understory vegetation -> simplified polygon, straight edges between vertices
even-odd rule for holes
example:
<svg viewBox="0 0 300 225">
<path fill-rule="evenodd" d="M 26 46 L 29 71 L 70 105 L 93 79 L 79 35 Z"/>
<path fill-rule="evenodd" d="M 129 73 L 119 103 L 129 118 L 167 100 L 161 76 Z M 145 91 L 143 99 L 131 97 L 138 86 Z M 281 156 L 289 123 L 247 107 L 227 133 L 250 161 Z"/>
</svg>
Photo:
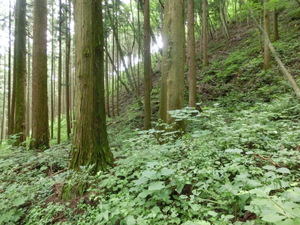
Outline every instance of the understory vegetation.
<svg viewBox="0 0 300 225">
<path fill-rule="evenodd" d="M 203 112 L 195 114 L 195 110 L 187 109 L 175 112 L 175 116 L 185 119 L 190 130 L 180 139 L 172 140 L 173 133 L 164 133 L 160 130 L 139 131 L 131 132 L 130 138 L 127 130 L 111 138 L 117 165 L 107 173 L 100 172 L 95 176 L 87 176 L 89 168 L 84 168 L 80 174 L 69 171 L 57 173 L 66 168 L 70 148 L 68 144 L 57 146 L 42 153 L 37 153 L 20 149 L 11 150 L 11 146 L 3 146 L 1 152 L 1 198 L 0 209 L 2 213 L 0 223 L 16 223 L 21 220 L 25 224 L 45 224 L 57 222 L 64 224 L 154 224 L 245 224 L 295 224 L 300 223 L 299 146 L 300 107 L 291 95 L 287 94 L 269 103 L 255 103 L 252 107 L 244 106 L 235 112 L 216 103 L 211 106 L 203 108 Z M 82 196 L 66 202 L 60 200 L 61 186 L 68 176 L 72 178 L 67 181 L 75 184 L 80 180 L 89 187 L 87 192 Z M 159 144 L 158 138 L 164 139 L 165 144 Z M 118 143 L 122 143 L 122 149 L 118 148 Z"/>
<path fill-rule="evenodd" d="M 186 131 L 179 139 L 176 132 L 161 129 L 162 125 L 158 122 L 151 130 L 135 129 L 142 126 L 142 108 L 136 103 L 129 105 L 122 115 L 108 121 L 109 142 L 115 158 L 115 166 L 107 172 L 98 172 L 96 176 L 88 176 L 91 167 L 87 167 L 76 173 L 68 170 L 71 145 L 63 136 L 64 143 L 42 152 L 28 150 L 24 147 L 12 147 L 13 139 L 2 142 L 0 153 L 0 224 L 118 224 L 137 225 L 150 224 L 182 224 L 186 225 L 233 224 L 267 224 L 290 225 L 300 224 L 300 105 L 274 63 L 272 70 L 262 71 L 262 63 L 261 50 L 257 44 L 258 34 L 247 28 L 241 40 L 229 50 L 227 44 L 233 40 L 214 41 L 210 47 L 213 60 L 207 68 L 200 68 L 198 77 L 199 89 L 202 102 L 200 111 L 189 108 L 172 112 L 177 119 L 185 121 Z M 291 21 L 287 15 L 285 22 L 294 33 L 285 32 L 283 25 L 281 39 L 274 44 L 284 62 L 299 81 L 300 63 L 299 21 Z M 69 201 L 61 201 L 61 191 L 65 182 L 77 186 L 79 181 L 88 188 L 85 192 Z M 158 88 L 156 85 L 152 93 L 153 115 L 158 112 Z"/>
</svg>

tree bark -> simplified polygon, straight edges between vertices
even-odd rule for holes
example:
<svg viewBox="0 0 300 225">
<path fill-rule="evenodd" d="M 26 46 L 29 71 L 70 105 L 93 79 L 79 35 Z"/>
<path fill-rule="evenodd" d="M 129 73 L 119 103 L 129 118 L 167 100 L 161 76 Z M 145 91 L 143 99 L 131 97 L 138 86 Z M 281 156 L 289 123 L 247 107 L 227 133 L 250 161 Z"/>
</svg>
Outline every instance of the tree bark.
<svg viewBox="0 0 300 225">
<path fill-rule="evenodd" d="M 72 0 L 68 0 L 68 20 L 66 34 L 66 60 L 65 64 L 66 86 L 65 84 L 66 90 L 66 96 L 65 94 L 66 102 L 66 114 L 67 132 L 67 136 L 70 141 L 71 130 L 70 111 L 70 66 L 71 46 L 71 35 L 70 31 L 71 19 L 71 6 L 70 1 Z"/>
<path fill-rule="evenodd" d="M 46 34 L 47 28 L 47 0 L 34 0 L 34 18 L 33 41 L 32 76 L 32 140 L 30 145 L 32 149 L 37 149 L 41 150 L 49 147 L 49 136 L 48 113 L 47 88 L 47 38 Z"/>
<path fill-rule="evenodd" d="M 105 170 L 113 165 L 113 156 L 110 150 L 107 138 L 105 109 L 104 86 L 104 46 L 102 16 L 102 0 L 77 0 L 74 2 L 75 16 L 75 38 L 76 60 L 76 85 L 75 116 L 76 120 L 74 128 L 74 134 L 72 152 L 72 158 L 70 164 L 70 169 L 79 170 L 81 166 L 87 166 L 94 165 L 92 172 L 95 173 L 100 170 Z"/>
<path fill-rule="evenodd" d="M 164 45 L 162 67 L 162 83 L 161 87 L 160 108 L 160 118 L 165 122 L 170 124 L 174 122 L 174 118 L 167 112 L 171 110 L 181 109 L 183 108 L 184 86 L 184 73 L 185 51 L 184 44 L 185 46 L 184 14 L 184 0 L 165 0 L 165 13 L 163 28 L 163 37 Z M 183 128 L 183 123 L 178 123 L 176 128 Z"/>
<path fill-rule="evenodd" d="M 207 10 L 208 12 L 207 5 L 207 0 L 203 0 L 202 3 L 202 33 L 203 39 L 202 37 L 203 45 L 203 64 L 204 66 L 208 66 L 209 63 L 208 58 L 208 43 L 207 21 Z"/>
<path fill-rule="evenodd" d="M 278 21 L 278 17 L 279 13 L 277 9 L 275 7 L 274 12 L 274 41 L 280 40 L 279 39 L 279 34 Z"/>
<path fill-rule="evenodd" d="M 31 106 L 30 97 L 30 89 L 31 85 L 30 84 L 31 66 L 31 57 L 30 53 L 31 49 L 30 41 L 30 37 L 28 36 L 27 44 L 28 48 L 27 61 L 27 93 L 26 110 L 26 137 L 28 137 L 30 136 L 31 124 L 31 110 L 30 104 Z"/>
<path fill-rule="evenodd" d="M 105 56 L 106 54 L 105 67 L 105 85 L 106 89 L 105 87 L 106 95 L 106 108 L 107 116 L 110 117 L 110 111 L 109 96 L 109 83 L 108 68 L 108 55 L 106 52 Z M 107 42 L 106 40 L 106 44 L 107 46 Z"/>
<path fill-rule="evenodd" d="M 8 59 L 8 113 L 7 111 L 8 119 L 8 135 L 12 134 L 11 119 L 12 119 L 11 116 L 11 32 L 12 28 L 11 23 L 12 18 L 11 9 L 11 0 L 9 2 L 9 42 Z"/>
<path fill-rule="evenodd" d="M 53 139 L 54 137 L 54 125 L 55 99 L 55 59 L 54 51 L 55 53 L 54 38 L 55 34 L 54 29 L 55 29 L 54 20 L 55 11 L 54 10 L 54 2 L 52 2 L 52 9 L 51 28 L 51 34 L 52 38 L 51 43 L 51 72 L 50 81 L 51 107 L 51 123 L 50 134 L 50 138 Z"/>
<path fill-rule="evenodd" d="M 192 107 L 196 107 L 197 97 L 197 84 L 196 73 L 195 52 L 195 44 L 194 23 L 194 0 L 188 0 L 188 37 L 187 52 L 188 68 L 189 88 L 189 106 Z"/>
<path fill-rule="evenodd" d="M 223 30 L 225 34 L 226 38 L 230 38 L 230 35 L 228 30 L 227 21 L 225 13 L 225 2 L 221 1 L 220 2 L 220 16 L 223 28 Z"/>
<path fill-rule="evenodd" d="M 111 80 L 111 113 L 112 117 L 115 117 L 114 96 L 115 81 L 114 76 L 115 75 L 113 67 L 114 67 L 115 63 L 115 47 L 114 34 L 111 35 L 113 35 L 112 38 L 112 60 L 113 60 L 111 68 L 111 75 L 112 73 Z M 115 6 L 113 3 L 113 24 L 115 21 Z"/>
<path fill-rule="evenodd" d="M 61 103 L 62 95 L 62 4 L 61 0 L 59 0 L 59 56 L 58 75 L 58 107 L 57 118 L 58 122 L 57 129 L 57 144 L 60 144 L 61 140 L 61 115 L 62 101 Z"/>
<path fill-rule="evenodd" d="M 16 31 L 15 41 L 14 72 L 14 79 L 15 77 L 14 84 L 15 86 L 14 91 L 15 101 L 13 102 L 14 106 L 14 129 L 13 133 L 18 135 L 17 136 L 16 144 L 18 145 L 25 141 L 26 137 L 25 138 L 26 126 L 26 0 L 18 0 L 16 3 L 16 23 L 15 27 Z"/>
<path fill-rule="evenodd" d="M 150 40 L 151 42 L 150 35 L 150 7 L 149 0 L 145 0 L 144 3 L 144 128 L 147 130 L 151 128 L 151 106 L 150 102 L 151 90 L 151 51 Z"/>
<path fill-rule="evenodd" d="M 2 112 L 1 129 L 1 141 L 0 143 L 2 143 L 2 141 L 5 137 L 6 128 L 5 124 L 6 126 L 5 120 L 6 122 L 6 115 L 5 111 L 6 103 L 6 74 L 6 61 L 4 57 L 4 78 L 3 93 L 2 91 L 3 95 L 3 99 Z"/>
<path fill-rule="evenodd" d="M 270 13 L 268 8 L 267 10 L 266 4 L 267 4 L 269 0 L 264 0 L 264 29 L 268 37 L 269 40 L 270 38 Z M 270 68 L 271 56 L 270 50 L 268 44 L 267 40 L 265 37 L 264 52 L 264 69 L 267 70 Z"/>
</svg>

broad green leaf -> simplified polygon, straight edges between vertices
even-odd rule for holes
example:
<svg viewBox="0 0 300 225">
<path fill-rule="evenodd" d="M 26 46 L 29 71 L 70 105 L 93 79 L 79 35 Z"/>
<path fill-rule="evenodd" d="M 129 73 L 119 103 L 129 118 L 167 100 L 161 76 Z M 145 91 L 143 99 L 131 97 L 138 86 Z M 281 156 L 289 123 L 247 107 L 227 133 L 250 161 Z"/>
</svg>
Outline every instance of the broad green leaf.
<svg viewBox="0 0 300 225">
<path fill-rule="evenodd" d="M 136 224 L 136 220 L 132 215 L 128 215 L 130 216 L 127 216 L 126 220 L 126 224 L 129 225 L 135 225 Z"/>
<path fill-rule="evenodd" d="M 206 221 L 200 220 L 202 221 L 187 221 L 181 225 L 210 225 L 210 223 Z"/>
<path fill-rule="evenodd" d="M 141 192 L 138 196 L 140 198 L 145 198 L 149 195 L 149 191 L 147 190 L 145 190 Z"/>
<path fill-rule="evenodd" d="M 3 213 L 5 214 L 2 214 L 0 217 L 0 224 L 1 224 L 9 220 L 14 214 L 16 210 L 14 209 L 11 210 L 7 212 L 4 212 L 6 213 L 2 212 Z"/>
<path fill-rule="evenodd" d="M 239 149 L 226 149 L 225 152 L 230 153 L 238 153 L 239 154 L 243 152 L 243 150 Z"/>
<path fill-rule="evenodd" d="M 159 163 L 155 161 L 151 162 L 148 162 L 146 165 L 147 167 L 152 168 L 156 166 L 157 165 L 159 165 Z"/>
<path fill-rule="evenodd" d="M 135 180 L 133 181 L 136 186 L 147 183 L 148 180 L 150 180 L 146 177 L 141 177 L 137 180 Z"/>
<path fill-rule="evenodd" d="M 208 214 L 214 217 L 215 217 L 219 214 L 214 211 L 209 211 Z"/>
<path fill-rule="evenodd" d="M 143 172 L 142 173 L 142 177 L 145 177 L 151 179 L 156 179 L 157 178 L 156 174 L 157 176 L 157 172 L 152 170 L 147 170 Z"/>
<path fill-rule="evenodd" d="M 161 172 L 162 175 L 167 176 L 174 174 L 175 170 L 170 169 L 166 168 L 163 168 Z"/>
<path fill-rule="evenodd" d="M 300 223 L 300 219 L 288 219 L 284 221 L 281 221 L 274 224 L 278 225 L 299 225 Z"/>
<path fill-rule="evenodd" d="M 166 185 L 162 182 L 154 182 L 150 183 L 150 184 L 148 188 L 149 191 L 153 191 L 162 190 L 165 186 Z"/>
<path fill-rule="evenodd" d="M 16 199 L 12 202 L 13 206 L 19 206 L 23 204 L 27 201 L 27 198 L 23 197 L 21 197 Z"/>
<path fill-rule="evenodd" d="M 286 168 L 280 168 L 276 170 L 278 171 L 277 172 L 284 174 L 290 174 L 290 170 Z"/>
<path fill-rule="evenodd" d="M 261 167 L 266 170 L 275 171 L 276 170 L 275 166 L 263 166 L 265 167 Z"/>
<path fill-rule="evenodd" d="M 263 220 L 267 222 L 269 222 L 273 223 L 281 221 L 286 218 L 285 216 L 281 216 L 277 214 L 270 214 L 263 216 L 262 219 Z"/>
<path fill-rule="evenodd" d="M 267 199 L 259 198 L 261 199 L 255 199 L 251 201 L 251 205 L 252 204 L 260 206 L 264 206 L 268 204 L 269 204 L 270 201 Z"/>
</svg>

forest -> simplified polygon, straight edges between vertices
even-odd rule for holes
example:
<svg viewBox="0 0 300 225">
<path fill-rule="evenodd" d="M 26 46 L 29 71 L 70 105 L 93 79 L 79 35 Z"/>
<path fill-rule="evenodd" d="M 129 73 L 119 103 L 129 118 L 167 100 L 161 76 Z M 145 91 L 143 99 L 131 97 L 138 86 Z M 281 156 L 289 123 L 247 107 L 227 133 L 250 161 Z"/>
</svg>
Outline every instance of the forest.
<svg viewBox="0 0 300 225">
<path fill-rule="evenodd" d="M 170 225 L 176 224 L 189 225 L 255 225 L 259 224 L 300 225 L 300 0 L 57 0 L 0 0 L 0 165 L 0 225 L 23 224 L 32 225 L 37 224 Z"/>
</svg>

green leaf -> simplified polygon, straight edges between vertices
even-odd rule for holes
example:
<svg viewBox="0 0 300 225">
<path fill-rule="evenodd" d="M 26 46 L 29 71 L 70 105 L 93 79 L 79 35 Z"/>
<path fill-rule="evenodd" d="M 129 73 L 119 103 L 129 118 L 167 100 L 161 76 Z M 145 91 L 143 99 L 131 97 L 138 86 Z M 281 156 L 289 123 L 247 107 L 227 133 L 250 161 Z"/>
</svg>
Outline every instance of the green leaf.
<svg viewBox="0 0 300 225">
<path fill-rule="evenodd" d="M 251 205 L 252 204 L 259 206 L 263 206 L 268 205 L 270 201 L 267 199 L 259 198 L 261 199 L 255 199 L 251 201 Z"/>
<path fill-rule="evenodd" d="M 129 225 L 135 225 L 136 224 L 136 220 L 132 215 L 128 215 L 130 216 L 127 216 L 126 220 L 126 224 Z"/>
<path fill-rule="evenodd" d="M 238 153 L 239 154 L 243 152 L 243 150 L 239 149 L 226 149 L 225 152 L 230 153 Z"/>
<path fill-rule="evenodd" d="M 13 206 L 19 206 L 23 204 L 27 201 L 27 198 L 23 197 L 21 197 L 16 199 L 12 202 Z"/>
<path fill-rule="evenodd" d="M 277 169 L 273 166 L 263 166 L 265 167 L 261 167 L 266 170 L 274 171 Z"/>
<path fill-rule="evenodd" d="M 162 182 L 154 182 L 150 183 L 150 184 L 148 188 L 149 191 L 153 191 L 162 190 L 165 186 L 166 185 Z"/>
<path fill-rule="evenodd" d="M 208 214 L 212 216 L 213 217 L 215 217 L 219 214 L 214 211 L 208 211 Z"/>
<path fill-rule="evenodd" d="M 5 224 L 2 222 L 10 221 L 8 220 L 11 219 L 15 212 L 15 209 L 13 209 L 9 211 L 4 213 L 4 214 L 0 216 L 0 224 L 3 224 L 1 223 Z"/>
<path fill-rule="evenodd" d="M 145 177 L 151 179 L 156 179 L 157 178 L 156 174 L 157 176 L 157 172 L 152 170 L 147 170 L 143 172 L 142 173 L 142 177 Z"/>
<path fill-rule="evenodd" d="M 146 177 L 141 177 L 137 180 L 135 180 L 133 181 L 135 185 L 136 186 L 147 183 L 149 179 Z"/>
<path fill-rule="evenodd" d="M 146 165 L 147 167 L 152 168 L 156 166 L 157 165 L 159 165 L 159 163 L 155 161 L 153 162 L 148 162 Z"/>
<path fill-rule="evenodd" d="M 289 169 L 285 168 L 281 168 L 277 169 L 277 172 L 284 174 L 290 174 L 291 173 Z"/>
<path fill-rule="evenodd" d="M 170 169 L 166 168 L 163 168 L 161 172 L 162 175 L 167 176 L 174 174 L 175 170 Z"/>
<path fill-rule="evenodd" d="M 210 223 L 206 221 L 200 220 L 202 221 L 187 221 L 181 225 L 210 225 Z"/>
<path fill-rule="evenodd" d="M 269 222 L 273 223 L 281 221 L 286 218 L 285 216 L 281 216 L 277 214 L 270 214 L 263 216 L 262 219 L 263 220 L 267 222 Z"/>
</svg>

